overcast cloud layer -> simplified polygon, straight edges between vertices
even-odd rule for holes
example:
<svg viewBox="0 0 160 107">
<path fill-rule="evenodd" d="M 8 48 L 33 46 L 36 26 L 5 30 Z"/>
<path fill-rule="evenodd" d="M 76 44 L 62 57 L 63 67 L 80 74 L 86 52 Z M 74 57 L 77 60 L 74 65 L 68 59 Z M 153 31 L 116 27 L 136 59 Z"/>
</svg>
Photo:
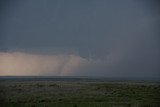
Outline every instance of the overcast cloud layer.
<svg viewBox="0 0 160 107">
<path fill-rule="evenodd" d="M 0 75 L 61 75 L 94 76 L 119 77 L 160 77 L 160 28 L 160 4 L 158 0 L 140 0 L 142 1 L 134 0 L 13 0 L 2 0 L 0 4 Z"/>
</svg>

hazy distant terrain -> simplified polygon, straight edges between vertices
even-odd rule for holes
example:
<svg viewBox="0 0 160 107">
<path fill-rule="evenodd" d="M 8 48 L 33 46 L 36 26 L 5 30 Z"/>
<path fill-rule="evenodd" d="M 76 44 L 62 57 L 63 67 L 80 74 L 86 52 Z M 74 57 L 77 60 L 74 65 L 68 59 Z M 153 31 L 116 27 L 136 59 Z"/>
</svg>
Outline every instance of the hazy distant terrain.
<svg viewBox="0 0 160 107">
<path fill-rule="evenodd" d="M 139 82 L 135 82 L 131 81 L 129 82 L 125 81 L 119 82 L 97 78 L 98 79 L 92 78 L 79 78 L 81 77 L 75 78 L 70 77 L 66 78 L 30 78 L 25 77 L 23 78 L 2 78 L 1 76 L 0 83 L 0 103 L 1 107 L 57 107 L 159 107 L 160 105 L 160 87 L 159 83 Z"/>
</svg>

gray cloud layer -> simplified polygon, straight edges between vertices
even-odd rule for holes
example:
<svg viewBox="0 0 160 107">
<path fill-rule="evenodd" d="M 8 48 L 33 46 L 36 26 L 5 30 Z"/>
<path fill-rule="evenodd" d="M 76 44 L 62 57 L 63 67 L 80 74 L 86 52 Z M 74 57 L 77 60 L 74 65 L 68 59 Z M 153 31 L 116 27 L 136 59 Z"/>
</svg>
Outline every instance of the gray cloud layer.
<svg viewBox="0 0 160 107">
<path fill-rule="evenodd" d="M 96 62 L 96 64 L 90 64 L 86 66 L 76 68 L 75 75 L 92 75 L 115 76 L 154 77 L 159 77 L 160 75 L 159 73 L 160 69 L 159 65 L 160 63 L 160 29 L 160 15 L 159 2 L 150 0 L 150 1 L 123 0 L 119 1 L 107 0 L 108 1 L 102 0 L 99 1 L 95 0 L 68 0 L 70 1 L 62 0 L 40 0 L 36 1 L 28 0 L 18 0 L 14 1 L 1 2 L 2 5 L 0 13 L 1 17 L 0 18 L 0 46 L 1 52 L 8 52 L 14 50 L 18 52 L 22 50 L 28 51 L 34 54 L 44 54 L 57 55 L 62 54 L 73 55 L 77 57 L 81 58 L 91 63 Z"/>
</svg>

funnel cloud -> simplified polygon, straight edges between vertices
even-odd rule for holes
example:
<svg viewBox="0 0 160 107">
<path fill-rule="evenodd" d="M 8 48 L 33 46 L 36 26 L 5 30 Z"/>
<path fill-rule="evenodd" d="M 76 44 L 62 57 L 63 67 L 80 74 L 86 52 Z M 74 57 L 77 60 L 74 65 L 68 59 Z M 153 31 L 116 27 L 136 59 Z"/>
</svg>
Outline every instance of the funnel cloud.
<svg viewBox="0 0 160 107">
<path fill-rule="evenodd" d="M 39 55 L 26 53 L 18 52 L 14 52 L 10 53 L 0 53 L 0 75 L 22 75 L 20 76 L 27 75 L 44 75 L 48 76 L 51 75 L 61 76 L 66 75 L 64 76 L 71 75 L 72 75 L 72 72 L 76 71 L 79 67 L 89 63 L 90 62 L 81 57 L 74 55 Z"/>
</svg>

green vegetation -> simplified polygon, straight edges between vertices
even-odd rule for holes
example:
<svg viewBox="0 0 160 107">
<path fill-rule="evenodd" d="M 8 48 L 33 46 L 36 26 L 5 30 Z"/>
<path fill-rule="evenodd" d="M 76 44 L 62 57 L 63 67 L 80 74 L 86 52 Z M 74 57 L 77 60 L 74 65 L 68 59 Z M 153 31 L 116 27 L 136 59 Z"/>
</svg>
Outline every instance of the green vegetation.
<svg viewBox="0 0 160 107">
<path fill-rule="evenodd" d="M 6 81 L 4 82 L 0 82 L 0 106 L 3 107 L 57 107 L 160 107 L 160 85 L 156 84 L 147 84 L 127 83 L 117 83 L 93 82 L 89 82 L 85 81 L 81 82 L 80 81 L 76 82 L 72 81 L 66 82 L 68 81 Z"/>
</svg>

